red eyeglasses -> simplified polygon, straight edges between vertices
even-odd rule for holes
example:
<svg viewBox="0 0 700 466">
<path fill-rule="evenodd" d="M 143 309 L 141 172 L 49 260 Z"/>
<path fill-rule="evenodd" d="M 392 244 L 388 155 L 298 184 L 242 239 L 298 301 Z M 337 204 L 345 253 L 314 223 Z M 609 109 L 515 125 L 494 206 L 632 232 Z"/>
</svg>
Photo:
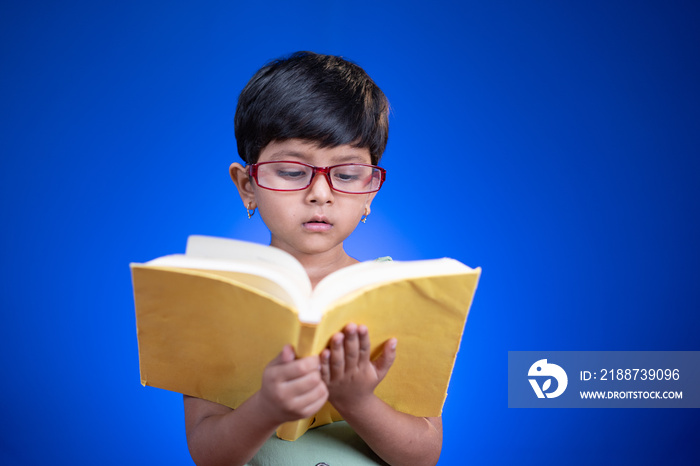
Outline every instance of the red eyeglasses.
<svg viewBox="0 0 700 466">
<path fill-rule="evenodd" d="M 276 191 L 293 191 L 304 190 L 310 186 L 317 173 L 324 174 L 331 188 L 335 191 L 352 194 L 362 194 L 375 192 L 380 189 L 386 177 L 386 169 L 372 165 L 352 163 L 335 165 L 326 167 L 319 167 L 295 161 L 276 161 L 272 162 L 262 162 L 249 165 L 248 172 L 260 188 Z"/>
</svg>

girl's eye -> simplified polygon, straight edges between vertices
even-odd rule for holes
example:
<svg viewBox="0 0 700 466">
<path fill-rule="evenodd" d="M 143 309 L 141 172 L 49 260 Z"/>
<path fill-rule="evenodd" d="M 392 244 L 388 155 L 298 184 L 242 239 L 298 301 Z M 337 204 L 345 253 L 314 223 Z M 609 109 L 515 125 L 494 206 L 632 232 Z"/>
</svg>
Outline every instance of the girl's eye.
<svg viewBox="0 0 700 466">
<path fill-rule="evenodd" d="M 362 179 L 366 174 L 362 167 L 354 166 L 346 166 L 342 167 L 338 167 L 332 171 L 332 175 L 333 179 L 339 182 L 345 183 L 356 182 Z"/>
<path fill-rule="evenodd" d="M 290 164 L 283 164 L 275 166 L 275 174 L 279 177 L 285 179 L 291 180 L 296 179 L 300 179 L 308 176 L 309 170 L 302 166 Z"/>
<path fill-rule="evenodd" d="M 284 178 L 297 178 L 305 176 L 305 172 L 298 170 L 290 171 L 292 170 L 278 170 L 277 175 Z"/>
<path fill-rule="evenodd" d="M 357 174 L 349 173 L 334 173 L 334 178 L 342 182 L 348 182 L 357 180 L 359 178 Z"/>
</svg>

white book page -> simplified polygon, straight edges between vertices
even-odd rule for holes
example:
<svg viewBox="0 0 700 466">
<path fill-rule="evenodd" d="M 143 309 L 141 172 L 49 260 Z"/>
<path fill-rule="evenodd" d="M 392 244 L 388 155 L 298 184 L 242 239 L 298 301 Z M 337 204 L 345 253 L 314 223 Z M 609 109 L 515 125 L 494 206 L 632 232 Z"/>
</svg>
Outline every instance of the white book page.
<svg viewBox="0 0 700 466">
<path fill-rule="evenodd" d="M 312 294 L 309 309 L 299 315 L 301 321 L 314 323 L 319 322 L 325 310 L 335 301 L 352 292 L 365 288 L 370 288 L 380 284 L 410 278 L 460 274 L 474 272 L 471 268 L 454 259 L 444 258 L 440 259 L 413 261 L 371 261 L 355 264 L 332 273 L 319 282 Z"/>
<path fill-rule="evenodd" d="M 300 314 L 307 311 L 310 293 L 305 293 L 303 289 L 298 286 L 298 282 L 286 268 L 273 264 L 266 263 L 262 264 L 258 261 L 241 260 L 237 261 L 232 261 L 203 257 L 194 257 L 184 254 L 175 254 L 161 257 L 147 262 L 146 265 L 160 267 L 166 267 L 233 272 L 239 273 L 239 281 L 248 284 L 282 300 L 287 302 L 297 308 Z M 279 287 L 283 290 L 286 296 L 280 294 Z M 247 274 L 251 280 L 245 279 Z"/>
<path fill-rule="evenodd" d="M 310 296 L 312 289 L 307 273 L 301 264 L 290 254 L 280 249 L 265 245 L 232 239 L 198 235 L 191 235 L 188 239 L 186 251 L 186 255 L 190 256 L 233 261 L 241 261 L 253 263 L 257 261 L 276 266 L 287 270 L 290 278 L 303 293 Z"/>
</svg>

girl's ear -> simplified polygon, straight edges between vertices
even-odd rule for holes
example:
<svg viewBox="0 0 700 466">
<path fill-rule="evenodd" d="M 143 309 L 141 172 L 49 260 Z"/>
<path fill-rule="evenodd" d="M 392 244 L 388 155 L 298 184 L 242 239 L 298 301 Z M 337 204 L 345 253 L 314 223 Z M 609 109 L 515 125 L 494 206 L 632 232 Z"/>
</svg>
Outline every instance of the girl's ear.
<svg viewBox="0 0 700 466">
<path fill-rule="evenodd" d="M 244 205 L 247 209 L 254 209 L 257 207 L 255 199 L 253 183 L 249 176 L 245 167 L 238 163 L 232 163 L 229 169 L 230 175 L 237 188 Z"/>
<path fill-rule="evenodd" d="M 371 211 L 370 207 L 373 200 L 377 193 L 378 192 L 374 192 L 369 194 L 365 204 L 365 215 L 369 215 L 370 211 Z"/>
</svg>

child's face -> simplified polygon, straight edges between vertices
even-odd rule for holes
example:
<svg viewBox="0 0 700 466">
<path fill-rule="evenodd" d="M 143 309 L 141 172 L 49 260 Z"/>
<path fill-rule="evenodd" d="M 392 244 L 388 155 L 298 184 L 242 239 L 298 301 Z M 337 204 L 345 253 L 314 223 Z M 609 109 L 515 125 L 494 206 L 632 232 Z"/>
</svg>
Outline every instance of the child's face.
<svg viewBox="0 0 700 466">
<path fill-rule="evenodd" d="M 258 187 L 254 181 L 247 180 L 247 176 L 237 184 L 245 205 L 251 203 L 258 211 L 271 233 L 271 245 L 284 250 L 297 257 L 334 252 L 342 252 L 342 243 L 355 229 L 363 215 L 369 214 L 370 205 L 375 193 L 365 194 L 351 194 L 338 192 L 331 189 L 325 176 L 317 174 L 308 188 L 300 191 L 273 191 Z M 281 161 L 297 161 L 320 167 L 325 167 L 345 163 L 371 163 L 370 150 L 357 148 L 347 145 L 330 148 L 319 148 L 315 143 L 297 139 L 281 141 L 273 141 L 261 151 L 258 162 Z M 239 170 L 240 165 L 234 164 L 231 170 L 234 177 L 234 169 Z"/>
</svg>

